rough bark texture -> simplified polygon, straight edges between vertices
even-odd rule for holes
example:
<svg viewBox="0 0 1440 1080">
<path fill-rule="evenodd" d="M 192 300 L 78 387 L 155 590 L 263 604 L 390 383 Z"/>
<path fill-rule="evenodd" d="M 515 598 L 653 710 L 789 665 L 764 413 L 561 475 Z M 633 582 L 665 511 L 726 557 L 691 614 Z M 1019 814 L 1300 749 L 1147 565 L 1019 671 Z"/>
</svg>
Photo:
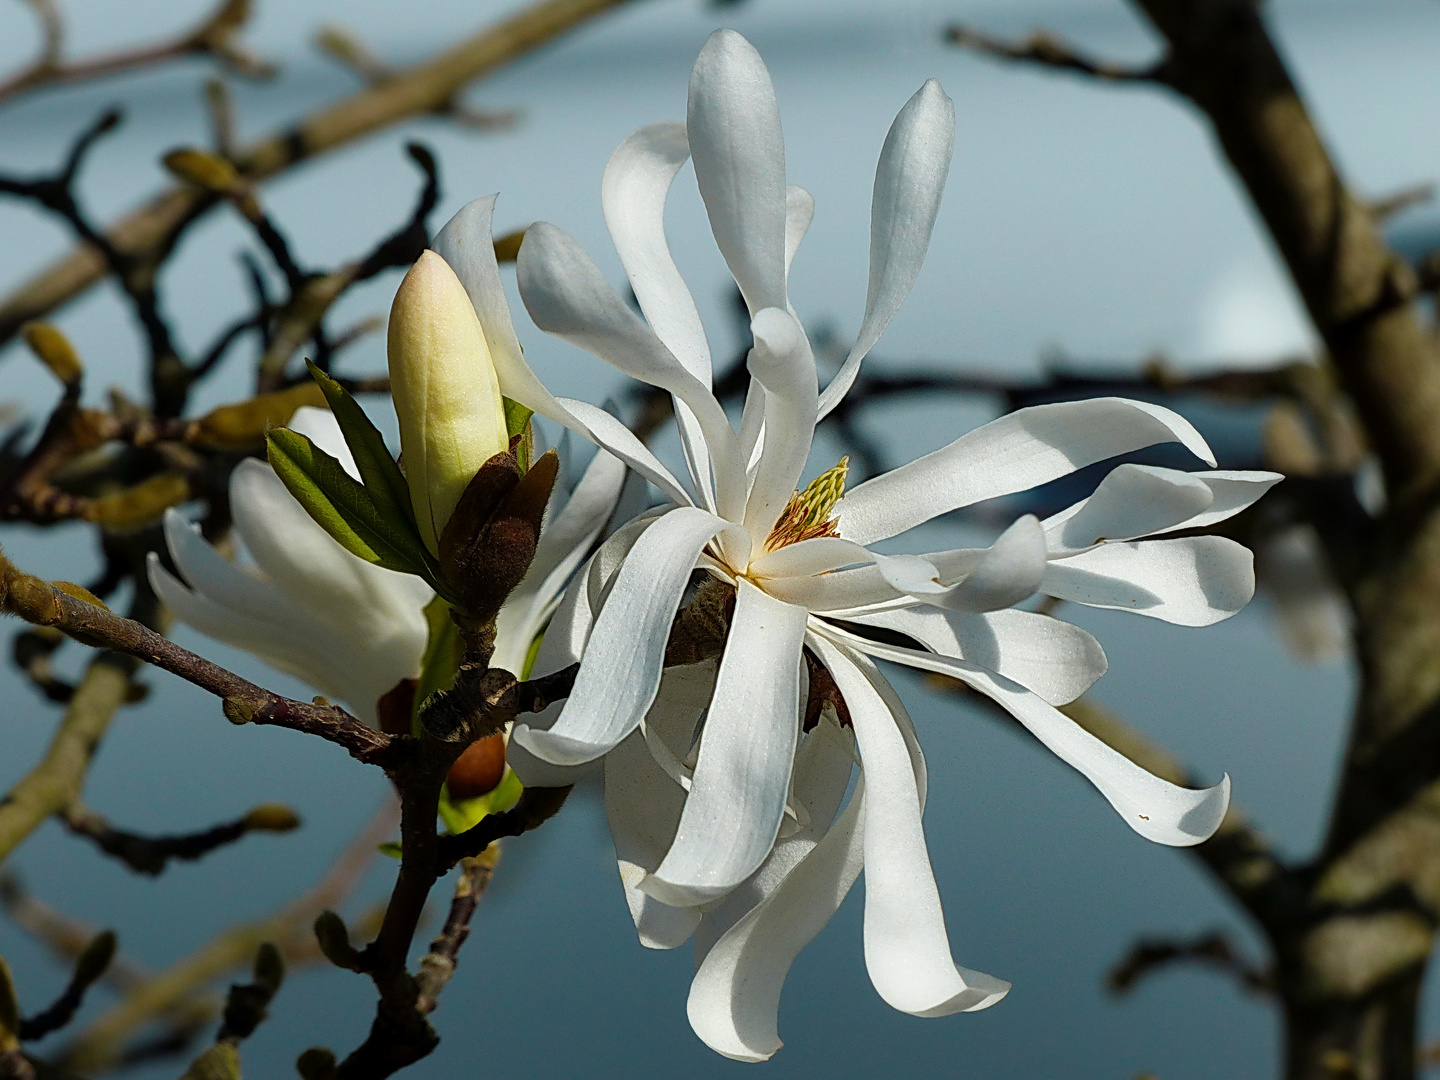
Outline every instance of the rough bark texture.
<svg viewBox="0 0 1440 1080">
<path fill-rule="evenodd" d="M 1286 1075 L 1293 1080 L 1409 1080 L 1416 1075 L 1416 1008 L 1440 910 L 1440 518 L 1433 504 L 1440 469 L 1440 348 L 1414 311 L 1414 275 L 1386 246 L 1370 213 L 1339 176 L 1255 4 L 1242 0 L 1134 0 L 1169 45 L 1155 76 L 1203 110 L 1226 157 L 1242 181 L 1295 281 L 1383 467 L 1391 504 L 1357 552 L 1351 549 L 1341 566 L 1354 608 L 1361 686 L 1329 835 L 1312 865 L 1263 873 L 1247 888 L 1227 881 L 1271 939 L 1286 1030 Z"/>
</svg>

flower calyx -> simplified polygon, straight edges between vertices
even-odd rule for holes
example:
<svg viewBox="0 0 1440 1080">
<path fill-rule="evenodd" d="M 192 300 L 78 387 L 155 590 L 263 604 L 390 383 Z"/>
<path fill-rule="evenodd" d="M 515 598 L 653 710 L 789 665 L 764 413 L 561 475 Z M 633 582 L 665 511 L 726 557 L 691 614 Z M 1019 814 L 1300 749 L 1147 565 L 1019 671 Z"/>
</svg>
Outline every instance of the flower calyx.
<svg viewBox="0 0 1440 1080">
<path fill-rule="evenodd" d="M 848 456 L 843 456 L 836 465 L 822 473 L 809 483 L 803 491 L 797 490 L 789 500 L 766 540 L 765 551 L 772 551 L 804 540 L 838 535 L 838 524 L 832 516 L 833 509 L 843 496 L 848 472 Z"/>
<path fill-rule="evenodd" d="M 438 558 L 445 578 L 455 593 L 456 605 L 467 621 L 481 625 L 492 622 L 502 604 L 528 571 L 538 543 L 542 521 L 558 472 L 559 460 L 554 450 L 544 454 L 522 475 L 513 451 L 507 450 L 488 459 L 469 483 L 440 534 Z"/>
</svg>

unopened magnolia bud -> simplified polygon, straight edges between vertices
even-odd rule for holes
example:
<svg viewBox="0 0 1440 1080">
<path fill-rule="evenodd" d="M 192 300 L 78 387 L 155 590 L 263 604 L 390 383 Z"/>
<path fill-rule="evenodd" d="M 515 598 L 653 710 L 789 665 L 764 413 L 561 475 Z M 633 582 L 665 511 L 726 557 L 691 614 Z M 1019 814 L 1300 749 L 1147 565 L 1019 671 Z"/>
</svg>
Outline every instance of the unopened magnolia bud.
<svg viewBox="0 0 1440 1080">
<path fill-rule="evenodd" d="M 463 285 L 441 257 L 428 249 L 409 271 L 398 290 L 390 313 L 388 348 L 392 395 L 398 418 L 404 466 L 421 537 L 432 553 L 438 552 L 438 538 L 465 489 L 485 461 L 508 448 L 507 431 L 498 380 L 479 321 Z"/>
</svg>

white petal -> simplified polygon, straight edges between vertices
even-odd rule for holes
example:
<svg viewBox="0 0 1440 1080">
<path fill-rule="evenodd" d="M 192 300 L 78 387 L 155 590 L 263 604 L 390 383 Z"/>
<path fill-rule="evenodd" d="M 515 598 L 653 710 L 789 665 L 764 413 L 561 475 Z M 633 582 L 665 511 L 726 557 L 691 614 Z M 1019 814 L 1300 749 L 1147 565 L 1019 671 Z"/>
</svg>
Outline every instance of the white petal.
<svg viewBox="0 0 1440 1080">
<path fill-rule="evenodd" d="M 1210 489 L 1214 498 L 1208 509 L 1161 532 L 1175 531 L 1182 529 L 1204 529 L 1229 518 L 1248 508 L 1283 478 L 1282 474 L 1262 471 L 1230 471 L 1212 470 L 1189 474 L 1206 484 Z"/>
<path fill-rule="evenodd" d="M 691 374 L 708 386 L 711 378 L 711 356 L 697 307 L 670 253 L 664 230 L 664 208 L 670 184 L 689 156 L 685 127 L 677 123 L 659 123 L 645 127 L 622 142 L 608 161 L 602 182 L 602 204 L 606 223 L 642 312 L 654 333 Z"/>
<path fill-rule="evenodd" d="M 1206 626 L 1225 619 L 1242 609 L 1254 594 L 1253 554 L 1245 547 L 1225 537 L 1201 537 L 1107 543 L 1078 554 L 1050 562 L 1040 589 L 1046 594 L 1090 606 L 1126 610 L 1185 626 Z"/>
<path fill-rule="evenodd" d="M 1046 520 L 1044 525 L 1053 548 L 1076 550 L 1087 548 L 1102 540 L 1128 540 L 1173 528 L 1198 516 L 1211 507 L 1215 497 L 1212 488 L 1193 474 L 1166 468 L 1127 463 L 1116 467 L 1104 478 L 1090 497 Z"/>
<path fill-rule="evenodd" d="M 671 392 L 690 408 L 703 432 L 721 490 L 717 494 L 722 514 L 739 507 L 743 472 L 736 435 L 708 386 L 685 368 L 614 290 L 572 237 L 553 225 L 539 221 L 528 229 L 516 266 L 521 295 L 533 320 L 540 328 L 591 352 L 626 374 Z"/>
<path fill-rule="evenodd" d="M 519 674 L 535 636 L 541 631 L 567 581 L 589 550 L 612 513 L 622 489 L 626 472 L 625 465 L 602 449 L 597 452 L 562 510 L 544 525 L 532 564 L 521 582 L 506 600 L 497 618 L 495 651 L 490 665 Z"/>
<path fill-rule="evenodd" d="M 943 513 L 991 498 L 1026 490 L 1107 458 L 1163 442 L 1178 441 L 1207 462 L 1215 463 L 1207 445 L 1188 421 L 1162 406 L 1119 398 L 1096 398 L 1035 406 L 1013 412 L 964 435 L 947 446 L 855 487 L 836 507 L 841 535 L 865 544 L 894 535 Z"/>
<path fill-rule="evenodd" d="M 603 409 L 575 399 L 557 399 L 579 425 L 579 432 L 622 461 L 656 486 L 668 500 L 682 506 L 693 504 L 691 497 L 647 447 L 620 421 Z"/>
<path fill-rule="evenodd" d="M 826 625 L 823 633 L 871 656 L 953 676 L 999 703 L 1048 748 L 1087 778 L 1104 796 L 1133 830 L 1150 840 L 1171 846 L 1193 846 L 1209 838 L 1223 821 L 1228 805 L 1230 786 L 1228 775 L 1213 787 L 1197 790 L 1180 787 L 1150 774 L 1020 685 L 968 663 L 935 654 L 865 640 Z M 840 685 L 853 716 L 856 708 L 848 690 Z"/>
<path fill-rule="evenodd" d="M 1047 566 L 1045 537 L 1038 521 L 1033 515 L 1025 515 L 1012 524 L 985 553 L 978 566 L 959 584 L 937 597 L 925 597 L 928 602 L 951 610 L 977 612 L 995 611 L 1013 606 L 1035 593 L 1045 575 Z"/>
<path fill-rule="evenodd" d="M 766 581 L 766 589 L 773 595 L 790 603 L 803 605 L 812 611 L 850 610 L 888 601 L 901 601 L 907 605 L 918 603 L 884 578 L 879 567 L 861 567 L 808 576 L 778 577 Z M 907 567 L 906 556 L 892 556 L 885 562 L 886 572 L 895 577 L 895 571 Z M 929 576 L 933 569 L 926 564 L 914 578 L 903 578 L 907 585 L 917 586 L 919 575 Z"/>
<path fill-rule="evenodd" d="M 602 756 L 633 730 L 653 701 L 659 685 L 664 652 L 672 622 L 700 550 L 729 523 L 696 508 L 673 509 L 648 527 L 635 543 L 619 572 L 592 631 L 575 685 L 557 720 L 548 731 L 517 725 L 511 738 L 536 755 L 556 765 L 578 765 Z"/>
<path fill-rule="evenodd" d="M 792 777 L 791 805 L 809 820 L 799 831 L 779 839 L 760 869 L 716 906 L 707 908 L 695 936 L 697 968 L 718 940 L 747 913 L 770 896 L 832 826 L 845 795 L 856 761 L 852 734 L 825 718 L 802 736 Z"/>
<path fill-rule="evenodd" d="M 842 814 L 808 854 L 779 882 L 770 895 L 736 923 L 708 950 L 692 984 L 686 1009 L 694 1032 L 717 1052 L 740 1061 L 764 1061 L 781 1048 L 777 1020 L 781 989 L 795 957 L 821 931 L 844 899 L 862 869 L 863 845 L 859 826 L 865 805 L 863 777 Z"/>
<path fill-rule="evenodd" d="M 1063 705 L 1078 698 L 1105 673 L 1108 663 L 1100 643 L 1082 628 L 1039 613 L 1010 609 L 984 613 L 953 612 L 943 613 L 932 609 L 916 608 L 850 616 L 850 621 L 891 629 L 915 639 L 931 651 L 961 659 L 1012 679 L 1053 705 Z"/>
<path fill-rule="evenodd" d="M 698 184 L 715 238 L 752 314 L 771 307 L 785 309 L 786 188 L 783 140 L 774 89 L 762 59 L 752 45 L 735 31 L 720 29 L 710 34 L 690 74 L 687 131 Z"/>
<path fill-rule="evenodd" d="M 954 131 L 954 105 L 936 80 L 930 78 L 900 111 L 887 135 L 876 172 L 872 203 L 869 285 L 865 315 L 856 342 L 820 400 L 820 416 L 826 416 L 844 396 L 853 383 L 863 359 L 883 333 L 913 286 L 928 248 L 953 153 Z"/>
<path fill-rule="evenodd" d="M 636 730 L 605 758 L 605 812 L 614 842 L 623 888 L 642 943 L 649 948 L 674 948 L 689 938 L 700 921 L 701 913 L 693 908 L 675 908 L 651 898 L 637 888 L 641 879 L 660 864 L 673 839 L 684 802 L 684 792 L 655 761 L 643 735 Z M 702 664 L 666 671 L 654 703 L 646 716 L 647 734 L 664 741 L 670 751 L 687 752 L 696 725 L 705 708 L 714 685 L 714 664 Z"/>
<path fill-rule="evenodd" d="M 786 189 L 785 264 L 785 271 L 787 280 L 794 257 L 812 222 L 815 204 L 814 199 L 805 189 L 790 184 Z"/>
<path fill-rule="evenodd" d="M 952 957 L 938 890 L 931 868 L 921 822 L 922 796 L 917 779 L 917 764 L 905 736 L 910 723 L 897 699 L 879 692 L 883 677 L 865 657 L 824 640 L 813 645 L 833 677 L 849 708 L 869 793 L 863 816 L 865 879 L 864 945 L 867 968 L 876 991 L 890 1006 L 913 1015 L 936 1016 L 981 1009 L 999 1001 L 1011 984 L 958 966 Z"/>
<path fill-rule="evenodd" d="M 804 609 L 775 600 L 745 579 L 740 578 L 734 615 L 700 746 L 691 788 L 671 850 L 654 874 L 641 886 L 651 895 L 675 905 L 703 903 L 729 892 L 752 874 L 770 853 L 784 815 L 800 724 L 799 675 L 807 615 Z"/>
<path fill-rule="evenodd" d="M 602 203 L 607 225 L 637 300 L 652 330 L 682 365 L 706 387 L 711 386 L 711 355 L 697 307 L 670 253 L 664 230 L 664 209 L 669 186 L 689 155 L 684 124 L 660 123 L 645 127 L 625 140 L 610 157 L 602 182 Z M 676 419 L 701 506 L 713 510 L 708 452 L 698 421 L 688 405 L 676 398 Z"/>
<path fill-rule="evenodd" d="M 755 342 L 747 361 L 748 370 L 765 388 L 765 442 L 745 509 L 745 525 L 755 545 L 763 544 L 796 488 L 808 458 L 813 437 L 818 396 L 814 359 L 807 337 L 795 317 L 780 308 L 768 308 L 755 315 L 751 327 Z"/>
<path fill-rule="evenodd" d="M 762 555 L 751 562 L 748 572 L 754 577 L 768 579 L 823 574 L 845 566 L 871 563 L 876 558 L 866 548 L 852 542 L 835 537 L 816 537 L 787 545 Z"/>
</svg>

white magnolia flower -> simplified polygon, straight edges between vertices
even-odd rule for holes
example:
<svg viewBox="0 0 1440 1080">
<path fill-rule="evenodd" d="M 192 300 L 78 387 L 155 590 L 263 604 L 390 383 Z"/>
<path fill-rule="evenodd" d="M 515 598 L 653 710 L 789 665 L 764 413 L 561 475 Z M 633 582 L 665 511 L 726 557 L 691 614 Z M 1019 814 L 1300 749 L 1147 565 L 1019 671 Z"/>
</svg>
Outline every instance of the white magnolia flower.
<svg viewBox="0 0 1440 1080">
<path fill-rule="evenodd" d="M 1269 473 L 1188 473 L 1129 465 L 1114 470 L 1090 498 L 1047 521 L 1022 517 L 989 548 L 886 557 L 866 547 L 962 506 L 1032 488 L 1098 461 L 1175 440 L 1213 464 L 1209 448 L 1186 420 L 1159 406 L 1113 398 L 1039 406 L 1002 417 L 935 452 L 843 494 L 844 463 L 798 492 L 817 422 L 839 401 L 914 282 L 928 244 L 951 155 L 954 105 L 932 80 L 901 110 L 882 148 L 873 194 L 869 296 L 856 345 L 822 394 L 810 345 L 786 298 L 787 269 L 812 215 L 811 197 L 787 183 L 773 86 L 758 54 L 738 33 L 715 32 L 691 74 L 688 123 L 648 126 L 624 142 L 609 161 L 601 190 L 607 223 L 645 319 L 636 316 L 569 236 L 544 222 L 528 229 L 518 267 L 522 298 L 538 326 L 673 394 L 690 477 L 685 485 L 589 406 L 547 399 L 548 413 L 624 457 L 672 501 L 613 535 L 569 590 L 542 644 L 537 672 L 584 657 L 573 693 L 562 708 L 514 731 L 511 762 L 527 781 L 605 756 L 607 809 L 628 899 L 645 944 L 674 947 L 696 932 L 700 966 L 690 995 L 690 1021 L 706 1043 L 728 1056 L 757 1061 L 775 1052 L 778 993 L 792 959 L 827 921 L 862 869 L 866 875 L 865 956 L 873 984 L 889 1004 L 926 1017 L 987 1007 L 1009 986 L 953 962 L 921 826 L 925 766 L 907 714 L 872 657 L 951 675 L 1003 705 L 1041 741 L 1091 781 L 1139 834 L 1168 845 L 1198 844 L 1217 828 L 1227 807 L 1229 780 L 1197 792 L 1149 775 L 1056 711 L 1104 672 L 1103 650 L 1085 631 L 1014 605 L 1037 593 L 1199 626 L 1233 615 L 1254 591 L 1250 552 L 1223 537 L 1144 538 L 1207 526 L 1245 508 L 1278 478 Z M 662 218 L 669 183 L 690 156 L 714 234 L 751 313 L 750 391 L 737 431 L 711 392 L 710 354 L 695 305 L 667 249 Z M 671 624 L 697 568 L 736 589 L 727 643 L 718 665 L 662 670 Z M 801 737 L 808 676 L 802 649 L 836 685 L 850 719 L 844 731 L 832 707 Z M 924 648 L 893 645 L 855 632 L 857 625 L 902 632 Z M 863 779 L 840 811 L 857 750 Z"/>
<path fill-rule="evenodd" d="M 424 609 L 434 594 L 421 579 L 373 565 L 346 551 L 296 502 L 266 462 L 247 458 L 231 474 L 230 497 L 235 529 L 255 565 L 227 560 L 175 511 L 166 514 L 165 531 L 169 551 L 183 581 L 168 572 L 152 552 L 149 575 L 158 596 L 186 623 L 210 637 L 245 650 L 349 707 L 360 719 L 378 727 L 377 700 L 402 680 L 418 678 L 429 631 Z M 624 465 L 604 452 L 598 452 L 567 501 L 556 494 L 530 570 L 499 613 L 494 665 L 520 674 L 533 641 L 551 615 L 568 580 L 596 540 L 614 508 L 624 477 Z M 358 479 L 358 472 L 332 412 L 303 407 L 288 425 L 334 456 Z"/>
</svg>

